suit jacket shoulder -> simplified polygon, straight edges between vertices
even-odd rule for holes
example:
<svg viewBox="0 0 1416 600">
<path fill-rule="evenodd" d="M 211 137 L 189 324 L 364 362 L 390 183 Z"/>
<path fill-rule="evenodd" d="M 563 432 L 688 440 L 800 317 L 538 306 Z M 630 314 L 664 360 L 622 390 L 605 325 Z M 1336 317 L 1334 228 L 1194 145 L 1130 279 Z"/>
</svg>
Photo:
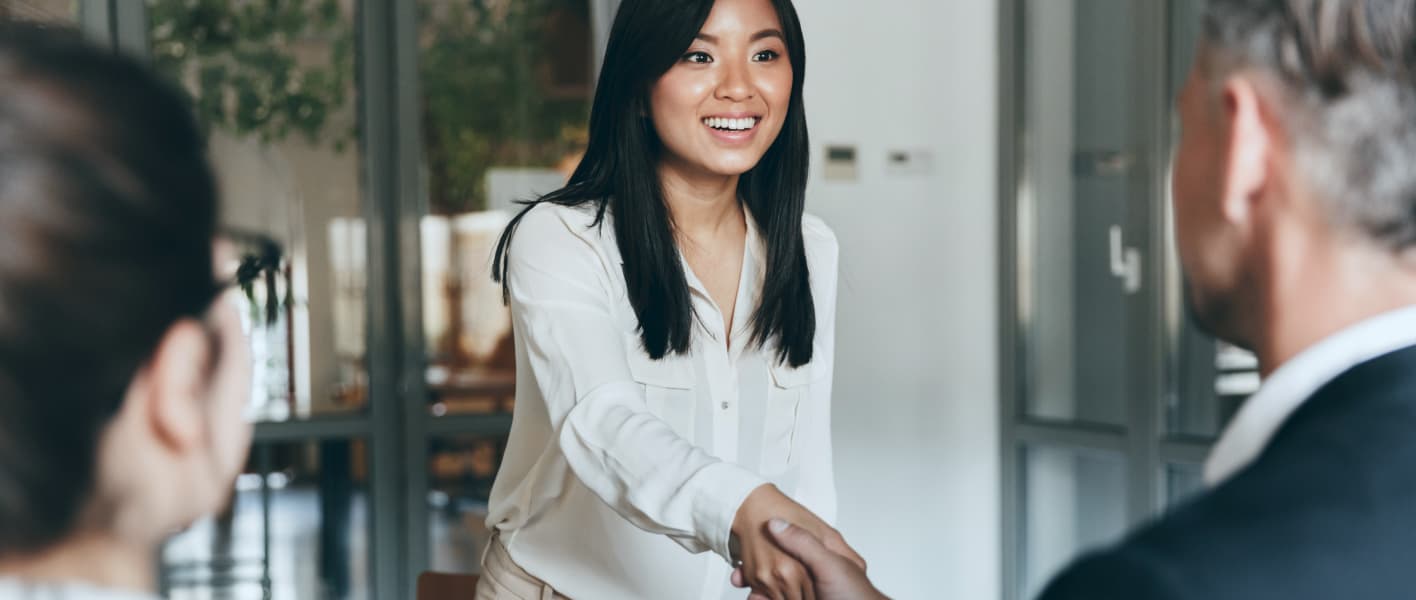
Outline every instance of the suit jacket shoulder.
<svg viewBox="0 0 1416 600">
<path fill-rule="evenodd" d="M 1120 544 L 1081 560 L 1056 579 L 1043 596 L 1047 600 L 1091 598 L 1140 598 L 1242 600 L 1382 599 L 1416 597 L 1416 348 L 1406 348 L 1355 367 L 1322 388 L 1287 420 L 1255 462 L 1224 483 L 1137 531 Z"/>
</svg>

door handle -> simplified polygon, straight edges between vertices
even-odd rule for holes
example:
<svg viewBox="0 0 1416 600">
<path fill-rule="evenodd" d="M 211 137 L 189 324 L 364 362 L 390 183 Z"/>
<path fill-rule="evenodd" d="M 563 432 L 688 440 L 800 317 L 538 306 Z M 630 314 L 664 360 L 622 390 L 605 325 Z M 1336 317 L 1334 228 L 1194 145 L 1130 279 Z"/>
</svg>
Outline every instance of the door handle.
<svg viewBox="0 0 1416 600">
<path fill-rule="evenodd" d="M 1139 250 L 1133 247 L 1125 247 L 1123 239 L 1123 233 L 1120 226 L 1112 225 L 1109 230 L 1110 252 L 1110 270 L 1113 276 L 1121 279 L 1123 289 L 1128 296 L 1137 293 L 1141 287 L 1141 256 Z"/>
</svg>

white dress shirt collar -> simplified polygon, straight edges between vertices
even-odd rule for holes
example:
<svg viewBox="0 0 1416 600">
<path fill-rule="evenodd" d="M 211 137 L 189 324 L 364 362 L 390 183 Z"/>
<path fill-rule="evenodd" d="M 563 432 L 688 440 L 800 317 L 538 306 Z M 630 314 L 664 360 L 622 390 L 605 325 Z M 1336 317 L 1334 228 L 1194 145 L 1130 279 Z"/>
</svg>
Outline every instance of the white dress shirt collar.
<svg viewBox="0 0 1416 600">
<path fill-rule="evenodd" d="M 1207 485 L 1214 486 L 1234 475 L 1255 460 L 1287 418 L 1323 386 L 1353 367 L 1388 353 L 1416 344 L 1416 304 L 1365 320 L 1315 344 L 1285 363 L 1266 380 L 1258 392 L 1247 400 L 1227 427 L 1205 464 L 1204 478 Z"/>
</svg>

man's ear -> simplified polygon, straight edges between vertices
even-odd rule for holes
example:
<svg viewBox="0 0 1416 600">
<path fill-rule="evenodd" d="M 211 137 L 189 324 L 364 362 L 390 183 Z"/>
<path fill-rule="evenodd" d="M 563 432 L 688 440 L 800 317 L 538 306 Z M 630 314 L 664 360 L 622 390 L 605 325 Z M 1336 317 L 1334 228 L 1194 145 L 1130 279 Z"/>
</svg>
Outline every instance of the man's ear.
<svg viewBox="0 0 1416 600">
<path fill-rule="evenodd" d="M 1220 97 L 1226 128 L 1226 157 L 1222 187 L 1221 209 L 1224 219 L 1233 225 L 1246 229 L 1252 220 L 1255 203 L 1261 201 L 1263 191 L 1270 183 L 1272 154 L 1276 148 L 1273 137 L 1275 133 L 1266 117 L 1267 105 L 1255 81 L 1243 76 L 1231 76 L 1224 82 Z"/>
<path fill-rule="evenodd" d="M 201 404 L 206 389 L 209 366 L 213 353 L 208 331 L 193 319 L 183 319 L 171 326 L 161 340 L 151 360 L 134 381 L 133 391 L 137 396 L 156 439 L 173 452 L 183 453 L 200 444 L 206 431 L 205 412 Z"/>
</svg>

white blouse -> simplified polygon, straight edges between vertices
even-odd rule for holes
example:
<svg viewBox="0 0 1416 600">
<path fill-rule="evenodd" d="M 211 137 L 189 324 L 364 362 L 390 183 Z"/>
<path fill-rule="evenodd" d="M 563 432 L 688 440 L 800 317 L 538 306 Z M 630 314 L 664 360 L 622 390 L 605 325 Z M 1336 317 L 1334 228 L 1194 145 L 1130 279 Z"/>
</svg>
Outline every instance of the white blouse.
<svg viewBox="0 0 1416 600">
<path fill-rule="evenodd" d="M 508 448 L 491 495 L 489 522 L 517 564 L 564 595 L 579 599 L 743 598 L 747 592 L 731 588 L 728 542 L 736 511 L 751 491 L 768 481 L 827 521 L 834 521 L 836 505 L 830 436 L 830 398 L 833 366 L 838 249 L 834 234 L 819 218 L 804 217 L 803 232 L 817 323 L 812 362 L 797 369 L 777 364 L 774 344 L 759 349 L 750 343 L 751 321 L 762 285 L 765 248 L 749 216 L 746 249 L 733 323 L 727 324 L 703 285 L 684 264 L 695 314 L 690 353 L 652 361 L 641 347 L 636 316 L 630 304 L 610 214 L 601 227 L 593 227 L 594 208 L 541 204 L 522 219 L 511 246 L 508 274 L 517 364 L 516 407 Z M 722 341 L 729 325 L 731 346 Z"/>
</svg>

